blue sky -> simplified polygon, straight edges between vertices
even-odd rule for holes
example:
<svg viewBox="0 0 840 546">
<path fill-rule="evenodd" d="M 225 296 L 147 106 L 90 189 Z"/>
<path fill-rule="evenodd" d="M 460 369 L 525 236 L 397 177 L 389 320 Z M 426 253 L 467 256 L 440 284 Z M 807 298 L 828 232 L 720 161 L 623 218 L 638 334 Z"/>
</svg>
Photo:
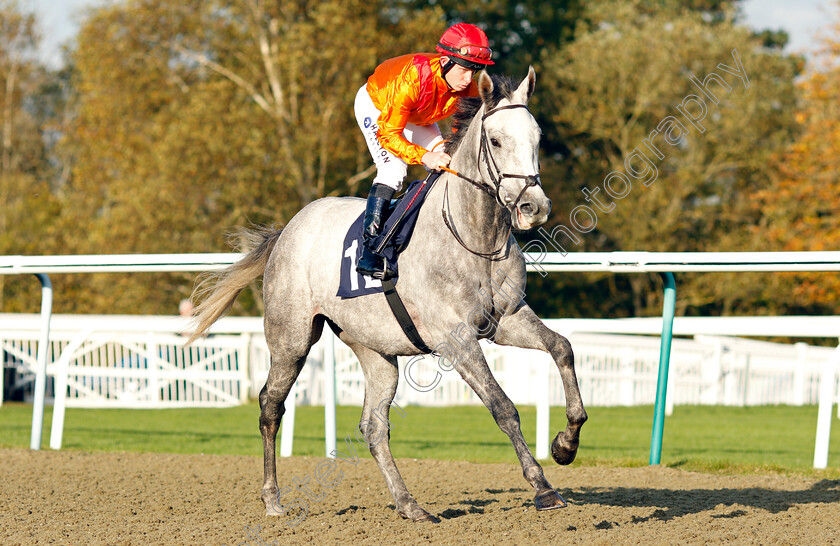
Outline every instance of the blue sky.
<svg viewBox="0 0 840 546">
<path fill-rule="evenodd" d="M 803 52 L 815 47 L 816 34 L 829 23 L 836 13 L 833 2 L 829 0 L 799 0 L 795 1 L 783 0 L 748 0 L 741 5 L 746 18 L 746 23 L 757 29 L 768 28 L 774 29 L 781 28 L 787 30 L 790 36 L 790 40 L 787 50 L 791 52 Z"/>
<path fill-rule="evenodd" d="M 107 0 L 18 0 L 21 7 L 26 11 L 33 11 L 37 13 L 40 21 L 42 38 L 41 57 L 51 66 L 59 66 L 62 61 L 60 46 L 74 36 L 78 29 L 81 11 L 88 7 L 107 4 Z"/>
<path fill-rule="evenodd" d="M 791 40 L 788 50 L 794 52 L 805 51 L 814 47 L 814 38 L 819 29 L 824 26 L 834 13 L 831 0 L 748 0 L 742 4 L 747 24 L 756 28 L 784 28 L 790 34 Z M 41 20 L 43 37 L 42 56 L 51 66 L 58 66 L 61 62 L 60 45 L 72 37 L 78 29 L 80 11 L 87 7 L 105 4 L 112 0 L 18 0 L 24 9 L 37 11 Z"/>
</svg>

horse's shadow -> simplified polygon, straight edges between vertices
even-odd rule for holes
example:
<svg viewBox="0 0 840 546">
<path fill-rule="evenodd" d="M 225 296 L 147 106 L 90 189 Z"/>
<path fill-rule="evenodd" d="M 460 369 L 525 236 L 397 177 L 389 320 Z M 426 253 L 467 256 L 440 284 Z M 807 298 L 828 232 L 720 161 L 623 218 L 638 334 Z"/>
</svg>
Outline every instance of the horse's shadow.
<svg viewBox="0 0 840 546">
<path fill-rule="evenodd" d="M 667 520 L 711 510 L 721 505 L 728 506 L 746 506 L 767 511 L 774 514 L 787 511 L 795 505 L 812 504 L 834 504 L 840 501 L 840 480 L 823 479 L 805 490 L 777 490 L 762 488 L 730 489 L 693 489 L 685 490 L 617 487 L 613 488 L 584 488 L 560 492 L 572 504 L 624 507 L 647 507 L 656 508 L 649 517 L 633 516 L 632 523 L 639 523 L 652 519 Z M 727 514 L 712 515 L 713 518 L 732 518 L 747 515 L 745 511 L 737 509 Z"/>
<path fill-rule="evenodd" d="M 596 505 L 620 507 L 646 507 L 655 508 L 648 517 L 632 516 L 631 523 L 641 523 L 651 520 L 667 521 L 688 515 L 712 510 L 721 506 L 745 506 L 766 511 L 774 514 L 787 511 L 795 505 L 816 504 L 834 504 L 840 501 L 840 480 L 824 479 L 812 485 L 809 489 L 792 491 L 761 488 L 731 489 L 695 489 L 685 490 L 617 487 L 613 488 L 584 488 L 559 491 L 566 500 L 575 505 Z M 501 502 L 500 495 L 507 493 L 524 493 L 527 489 L 485 489 L 491 498 L 467 499 L 454 503 L 460 507 L 448 508 L 437 514 L 441 519 L 451 519 L 485 512 L 485 507 Z M 710 518 L 719 519 L 737 518 L 749 513 L 739 508 L 728 513 L 714 514 Z M 602 521 L 599 525 L 605 528 L 612 528 L 611 522 Z M 534 506 L 530 499 L 521 503 L 522 507 Z M 507 511 L 514 507 L 502 507 L 497 509 Z M 392 503 L 387 508 L 396 509 Z"/>
<path fill-rule="evenodd" d="M 452 519 L 472 514 L 481 514 L 485 513 L 485 507 L 492 504 L 502 502 L 497 498 L 469 498 L 453 503 L 454 505 L 463 506 L 466 508 L 448 508 L 436 514 L 440 519 Z M 485 489 L 486 492 L 492 495 L 498 495 L 502 493 L 527 493 L 529 490 L 522 488 L 511 488 L 509 489 Z M 533 506 L 533 501 L 528 500 L 521 506 Z M 393 510 L 397 508 L 392 504 L 388 504 L 387 508 Z M 505 511 L 513 509 L 513 507 L 502 507 L 501 510 Z"/>
</svg>

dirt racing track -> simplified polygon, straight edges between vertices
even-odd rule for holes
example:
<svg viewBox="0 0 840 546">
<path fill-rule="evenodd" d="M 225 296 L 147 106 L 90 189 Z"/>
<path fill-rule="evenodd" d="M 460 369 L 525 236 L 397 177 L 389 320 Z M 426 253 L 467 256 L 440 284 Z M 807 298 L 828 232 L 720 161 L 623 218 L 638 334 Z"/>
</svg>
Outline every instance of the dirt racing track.
<svg viewBox="0 0 840 546">
<path fill-rule="evenodd" d="M 608 544 L 639 543 L 840 544 L 840 480 L 824 480 L 764 475 L 737 476 L 709 475 L 659 467 L 628 468 L 562 467 L 546 465 L 546 474 L 570 505 L 552 512 L 535 512 L 532 496 L 516 464 L 481 464 L 404 459 L 398 462 L 409 487 L 422 506 L 442 519 L 440 524 L 413 524 L 398 517 L 378 469 L 370 459 L 336 464 L 342 478 L 332 490 L 321 487 L 312 478 L 323 459 L 297 457 L 278 461 L 281 489 L 296 478 L 321 500 L 307 500 L 308 512 L 295 527 L 287 524 L 303 514 L 297 509 L 284 518 L 267 518 L 258 495 L 262 477 L 262 458 L 238 456 L 171 455 L 127 453 L 33 452 L 23 449 L 0 449 L 3 470 L 0 479 L 0 544 L 19 544 L 309 544 L 340 543 L 351 544 Z"/>
</svg>

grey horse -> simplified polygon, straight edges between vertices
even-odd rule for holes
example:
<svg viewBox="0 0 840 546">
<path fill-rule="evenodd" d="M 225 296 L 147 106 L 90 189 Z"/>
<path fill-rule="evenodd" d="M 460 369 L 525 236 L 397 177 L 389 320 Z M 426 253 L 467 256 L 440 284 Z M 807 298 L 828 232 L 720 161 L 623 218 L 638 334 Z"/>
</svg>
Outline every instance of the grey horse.
<svg viewBox="0 0 840 546">
<path fill-rule="evenodd" d="M 539 183 L 538 148 L 541 131 L 526 106 L 534 89 L 535 75 L 532 67 L 519 85 L 506 78 L 481 74 L 478 80 L 480 98 L 463 100 L 460 115 L 456 114 L 456 132 L 446 147 L 452 157 L 450 168 L 431 188 L 417 218 L 414 235 L 400 256 L 398 290 L 423 342 L 443 355 L 488 408 L 500 429 L 510 438 L 527 482 L 534 488 L 536 510 L 551 510 L 567 504 L 548 481 L 522 436 L 518 411 L 491 374 L 478 339 L 492 339 L 496 344 L 543 350 L 553 357 L 563 382 L 567 403 L 567 427 L 555 437 L 550 451 L 557 464 L 571 464 L 577 452 L 580 426 L 587 420 L 575 374 L 573 352 L 567 339 L 546 327 L 522 298 L 526 284 L 525 259 L 510 230 L 527 230 L 545 223 L 552 205 Z M 440 521 L 421 507 L 407 489 L 390 451 L 388 417 L 399 379 L 397 357 L 422 354 L 405 335 L 381 293 L 346 299 L 337 298 L 344 234 L 366 206 L 360 198 L 322 198 L 307 205 L 281 230 L 262 228 L 250 230 L 252 250 L 237 263 L 212 275 L 194 297 L 205 298 L 195 311 L 194 340 L 228 311 L 242 289 L 263 274 L 264 330 L 272 361 L 266 383 L 260 394 L 260 427 L 264 450 L 264 481 L 260 495 L 270 516 L 280 514 L 273 501 L 277 495 L 275 440 L 285 408 L 284 403 L 325 323 L 358 357 L 367 384 L 360 428 L 365 438 L 383 438 L 387 441 L 369 442 L 370 450 L 385 479 L 400 516 L 416 521 Z"/>
</svg>

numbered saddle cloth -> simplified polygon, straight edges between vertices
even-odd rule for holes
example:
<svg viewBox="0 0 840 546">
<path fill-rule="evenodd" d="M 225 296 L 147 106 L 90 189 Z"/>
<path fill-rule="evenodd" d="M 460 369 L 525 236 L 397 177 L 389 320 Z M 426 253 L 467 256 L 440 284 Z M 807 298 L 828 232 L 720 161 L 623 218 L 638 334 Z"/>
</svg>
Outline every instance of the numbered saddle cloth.
<svg viewBox="0 0 840 546">
<path fill-rule="evenodd" d="M 439 174 L 433 173 L 427 178 L 425 186 L 421 180 L 413 182 L 399 201 L 391 205 L 392 209 L 379 236 L 373 242 L 377 247 L 391 230 L 395 223 L 400 222 L 382 253 L 388 263 L 388 268 L 398 276 L 397 257 L 409 241 L 422 203 L 429 189 Z M 350 298 L 384 291 L 380 280 L 359 274 L 356 270 L 356 265 L 361 256 L 363 243 L 363 223 L 364 211 L 353 223 L 345 236 L 341 264 L 341 277 L 337 297 Z M 405 211 L 410 203 L 410 209 Z"/>
</svg>

